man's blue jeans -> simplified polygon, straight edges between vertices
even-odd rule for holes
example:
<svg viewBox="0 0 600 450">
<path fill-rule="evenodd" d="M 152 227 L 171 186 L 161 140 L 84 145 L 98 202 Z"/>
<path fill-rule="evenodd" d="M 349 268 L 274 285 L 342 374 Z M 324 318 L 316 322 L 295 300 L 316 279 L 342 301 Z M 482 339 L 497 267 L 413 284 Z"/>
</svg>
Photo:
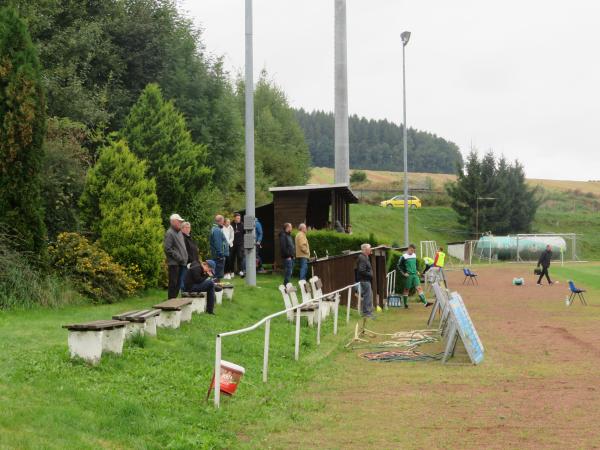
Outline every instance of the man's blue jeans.
<svg viewBox="0 0 600 450">
<path fill-rule="evenodd" d="M 306 280 L 308 269 L 308 258 L 300 257 L 302 258 L 298 258 L 299 266 L 299 279 L 302 280 Z"/>
<path fill-rule="evenodd" d="M 369 317 L 373 315 L 373 297 L 371 283 L 368 281 L 361 281 L 360 284 L 362 296 L 361 308 L 361 312 L 362 316 L 366 316 Z"/>
<path fill-rule="evenodd" d="M 216 279 L 220 280 L 224 278 L 224 274 L 225 258 L 224 256 L 220 257 L 215 258 L 215 262 L 216 266 L 215 271 L 215 275 L 214 273 Z"/>
<path fill-rule="evenodd" d="M 294 265 L 294 261 L 293 258 L 286 258 L 288 259 L 284 259 L 283 263 L 284 269 L 284 286 L 291 281 L 292 274 Z"/>
</svg>

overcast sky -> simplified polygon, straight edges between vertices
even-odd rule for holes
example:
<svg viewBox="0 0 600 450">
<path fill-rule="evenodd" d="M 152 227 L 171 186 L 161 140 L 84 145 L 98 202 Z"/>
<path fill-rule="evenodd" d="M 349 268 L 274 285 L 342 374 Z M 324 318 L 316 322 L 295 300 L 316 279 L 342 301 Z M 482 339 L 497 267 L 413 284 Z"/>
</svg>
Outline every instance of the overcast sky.
<svg viewBox="0 0 600 450">
<path fill-rule="evenodd" d="M 350 113 L 376 119 L 385 118 L 397 123 L 402 123 L 401 64 L 400 31 L 410 30 L 412 35 L 407 51 L 408 125 L 435 133 L 458 144 L 464 155 L 473 146 L 482 152 L 490 149 L 522 162 L 530 178 L 600 180 L 600 25 L 600 1 L 586 0 L 513 0 L 493 1 L 441 0 L 419 1 L 391 0 L 347 0 L 349 104 Z M 254 0 L 255 54 L 255 73 L 265 67 L 273 79 L 285 90 L 292 106 L 333 111 L 333 0 Z M 227 68 L 234 74 L 244 71 L 244 0 L 184 0 L 179 3 L 203 30 L 204 41 L 210 53 L 224 56 Z"/>
</svg>

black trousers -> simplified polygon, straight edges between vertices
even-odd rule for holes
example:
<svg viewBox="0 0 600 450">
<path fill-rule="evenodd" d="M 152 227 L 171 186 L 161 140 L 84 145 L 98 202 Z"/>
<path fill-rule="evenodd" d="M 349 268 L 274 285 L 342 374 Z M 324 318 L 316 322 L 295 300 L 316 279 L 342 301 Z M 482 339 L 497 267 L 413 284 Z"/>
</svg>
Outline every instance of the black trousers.
<svg viewBox="0 0 600 450">
<path fill-rule="evenodd" d="M 542 267 L 542 270 L 537 283 L 540 284 L 541 284 L 542 278 L 545 276 L 549 284 L 552 284 L 552 282 L 549 276 L 548 267 Z"/>
<path fill-rule="evenodd" d="M 176 265 L 168 265 L 168 299 L 177 298 L 179 293 L 180 288 L 179 281 L 179 276 L 180 266 Z"/>
<path fill-rule="evenodd" d="M 231 247 L 230 251 L 231 267 L 232 271 L 235 272 L 245 271 L 245 267 L 243 265 L 244 253 L 243 244 L 235 244 Z"/>
</svg>

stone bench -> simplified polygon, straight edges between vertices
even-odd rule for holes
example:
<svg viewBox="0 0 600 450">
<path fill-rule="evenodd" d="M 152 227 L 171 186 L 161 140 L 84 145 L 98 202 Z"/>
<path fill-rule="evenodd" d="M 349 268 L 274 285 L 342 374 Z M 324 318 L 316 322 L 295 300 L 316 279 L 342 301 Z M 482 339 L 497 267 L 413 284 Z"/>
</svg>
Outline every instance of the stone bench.
<svg viewBox="0 0 600 450">
<path fill-rule="evenodd" d="M 192 304 L 192 312 L 197 313 L 204 313 L 206 310 L 207 294 L 204 292 L 182 292 L 182 298 L 190 298 L 192 301 L 191 306 Z"/>
<path fill-rule="evenodd" d="M 99 320 L 90 322 L 64 325 L 62 326 L 69 331 L 68 342 L 71 358 L 79 357 L 88 362 L 94 364 L 99 362 L 104 351 L 118 354 L 122 353 L 124 339 L 127 322 L 118 320 Z"/>
<path fill-rule="evenodd" d="M 192 313 L 192 298 L 174 298 L 153 306 L 153 308 L 161 310 L 157 320 L 157 326 L 167 328 L 179 328 L 181 323 L 191 321 Z"/>
<path fill-rule="evenodd" d="M 233 284 L 228 284 L 230 283 L 226 284 L 223 284 L 221 285 L 223 294 L 226 299 L 233 300 L 234 288 Z"/>
<path fill-rule="evenodd" d="M 137 332 L 142 335 L 157 336 L 157 317 L 161 311 L 157 309 L 147 309 L 145 310 L 135 310 L 112 316 L 113 320 L 126 321 L 127 323 L 125 332 L 127 338 Z"/>
</svg>

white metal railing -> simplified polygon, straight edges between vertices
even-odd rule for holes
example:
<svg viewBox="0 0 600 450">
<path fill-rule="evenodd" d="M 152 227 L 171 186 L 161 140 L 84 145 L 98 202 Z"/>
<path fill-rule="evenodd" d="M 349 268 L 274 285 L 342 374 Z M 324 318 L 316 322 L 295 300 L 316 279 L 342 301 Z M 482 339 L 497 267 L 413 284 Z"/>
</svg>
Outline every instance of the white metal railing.
<svg viewBox="0 0 600 450">
<path fill-rule="evenodd" d="M 386 277 L 387 291 L 387 297 L 388 297 L 394 294 L 396 290 L 396 270 L 392 269 L 391 271 L 387 273 Z"/>
<path fill-rule="evenodd" d="M 357 287 L 358 291 L 359 303 L 358 307 L 360 312 L 360 304 L 361 292 L 360 283 L 356 283 L 312 299 L 287 309 L 277 312 L 265 317 L 253 325 L 245 328 L 217 334 L 216 339 L 215 353 L 214 386 L 214 403 L 217 408 L 220 404 L 220 388 L 222 349 L 222 338 L 224 337 L 243 334 L 254 330 L 265 324 L 265 335 L 263 357 L 263 382 L 267 383 L 268 375 L 268 365 L 270 338 L 270 324 L 272 319 L 285 314 L 291 311 L 296 311 L 295 348 L 295 360 L 299 360 L 300 342 L 300 330 L 301 308 L 317 303 L 319 308 L 317 312 L 317 345 L 320 345 L 321 326 L 322 316 L 321 311 L 323 299 L 328 297 L 335 296 L 337 305 L 339 307 L 341 292 L 348 291 L 347 315 L 346 322 L 349 323 L 350 313 L 351 297 L 353 289 Z M 334 335 L 337 335 L 338 321 L 338 308 L 336 307 L 334 313 Z"/>
</svg>

